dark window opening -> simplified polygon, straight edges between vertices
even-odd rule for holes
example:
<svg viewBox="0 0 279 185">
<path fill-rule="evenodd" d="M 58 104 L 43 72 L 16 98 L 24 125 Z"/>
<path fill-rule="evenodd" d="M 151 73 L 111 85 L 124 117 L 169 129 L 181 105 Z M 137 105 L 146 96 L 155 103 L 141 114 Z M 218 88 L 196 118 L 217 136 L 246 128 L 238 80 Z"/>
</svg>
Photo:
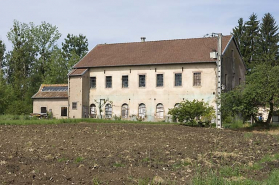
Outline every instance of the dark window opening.
<svg viewBox="0 0 279 185">
<path fill-rule="evenodd" d="M 45 107 L 41 107 L 41 113 L 47 113 L 47 108 Z"/>
<path fill-rule="evenodd" d="M 61 116 L 67 116 L 67 107 L 61 107 Z"/>
<path fill-rule="evenodd" d="M 122 88 L 128 88 L 128 75 L 124 75 L 126 76 L 122 76 Z"/>
<path fill-rule="evenodd" d="M 139 87 L 145 87 L 145 75 L 139 75 Z"/>
<path fill-rule="evenodd" d="M 92 88 L 96 88 L 96 77 L 90 77 L 90 87 Z"/>
<path fill-rule="evenodd" d="M 175 76 L 175 86 L 182 86 L 182 73 L 176 73 Z"/>
<path fill-rule="evenodd" d="M 72 102 L 72 109 L 77 109 L 77 102 Z"/>
<path fill-rule="evenodd" d="M 157 87 L 159 87 L 163 86 L 163 74 L 157 74 L 157 84 L 156 82 Z"/>
<path fill-rule="evenodd" d="M 106 88 L 112 88 L 112 76 L 106 76 Z"/>
</svg>

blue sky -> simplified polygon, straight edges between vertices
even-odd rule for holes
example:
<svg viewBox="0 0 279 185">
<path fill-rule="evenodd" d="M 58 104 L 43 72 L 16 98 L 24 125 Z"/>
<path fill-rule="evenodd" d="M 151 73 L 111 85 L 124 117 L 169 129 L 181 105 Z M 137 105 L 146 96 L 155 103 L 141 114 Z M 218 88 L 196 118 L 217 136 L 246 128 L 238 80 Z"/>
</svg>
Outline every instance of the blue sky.
<svg viewBox="0 0 279 185">
<path fill-rule="evenodd" d="M 279 0 L 236 0 L 232 1 L 224 0 L 139 0 L 43 0 L 0 0 L 0 37 L 6 45 L 8 50 L 13 49 L 6 37 L 7 33 L 12 27 L 14 19 L 24 23 L 34 22 L 37 25 L 44 21 L 56 26 L 62 35 L 58 45 L 62 42 L 68 33 L 76 35 L 83 34 L 88 38 L 90 51 L 96 44 L 109 43 L 136 42 L 140 41 L 140 37 L 145 36 L 147 41 L 156 40 L 162 40 L 203 37 L 206 33 L 220 32 L 227 36 L 237 24 L 238 19 L 242 16 L 246 22 L 253 12 L 257 14 L 260 20 L 266 12 L 270 12 L 274 17 L 276 21 L 279 21 Z"/>
</svg>

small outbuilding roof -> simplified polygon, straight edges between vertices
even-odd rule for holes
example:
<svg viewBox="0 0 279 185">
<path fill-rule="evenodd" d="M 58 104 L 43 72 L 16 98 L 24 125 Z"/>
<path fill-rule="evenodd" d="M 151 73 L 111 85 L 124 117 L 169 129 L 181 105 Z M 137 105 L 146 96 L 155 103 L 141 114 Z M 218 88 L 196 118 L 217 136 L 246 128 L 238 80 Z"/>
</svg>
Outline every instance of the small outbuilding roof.
<svg viewBox="0 0 279 185">
<path fill-rule="evenodd" d="M 210 54 L 213 50 L 217 51 L 217 47 L 218 39 L 215 37 L 209 37 L 205 38 L 198 38 L 184 39 L 170 40 L 154 41 L 138 42 L 128 43 L 106 44 L 100 44 L 95 47 L 83 58 L 72 68 L 106 67 L 113 66 L 122 66 L 145 65 L 170 64 L 192 63 L 205 62 L 215 62 L 216 60 L 210 58 Z M 230 35 L 228 36 L 223 36 L 222 39 L 222 53 L 230 42 L 234 36 Z M 70 74 L 73 75 L 76 73 L 75 71 Z"/>
<path fill-rule="evenodd" d="M 74 69 L 67 75 L 72 76 L 81 76 L 88 70 L 86 69 Z"/>
<path fill-rule="evenodd" d="M 34 95 L 33 94 L 32 99 L 67 99 L 68 97 L 68 84 L 42 84 L 40 87 L 39 91 Z"/>
</svg>

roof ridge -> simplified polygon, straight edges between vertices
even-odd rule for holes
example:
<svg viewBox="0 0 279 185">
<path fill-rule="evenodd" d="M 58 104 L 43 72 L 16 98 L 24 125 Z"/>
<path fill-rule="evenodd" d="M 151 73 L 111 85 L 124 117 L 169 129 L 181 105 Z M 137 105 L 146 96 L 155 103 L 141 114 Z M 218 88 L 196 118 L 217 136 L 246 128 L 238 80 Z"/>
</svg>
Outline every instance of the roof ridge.
<svg viewBox="0 0 279 185">
<path fill-rule="evenodd" d="M 201 39 L 205 39 L 216 38 L 214 37 L 198 37 L 194 38 L 190 38 L 176 39 L 158 40 L 148 41 L 141 42 L 143 41 L 131 42 L 115 43 L 110 43 L 98 44 L 95 46 L 109 45 L 124 44 L 139 43 L 146 43 L 155 42 L 170 41 L 184 40 L 188 40 Z M 234 35 L 224 35 L 221 37 L 227 37 L 232 36 Z"/>
</svg>

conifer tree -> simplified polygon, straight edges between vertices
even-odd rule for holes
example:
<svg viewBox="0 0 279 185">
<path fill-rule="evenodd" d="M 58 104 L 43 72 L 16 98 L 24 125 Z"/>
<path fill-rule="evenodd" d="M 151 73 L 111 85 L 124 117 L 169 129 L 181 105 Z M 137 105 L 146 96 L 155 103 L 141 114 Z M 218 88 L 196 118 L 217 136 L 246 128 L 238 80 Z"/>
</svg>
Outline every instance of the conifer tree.
<svg viewBox="0 0 279 185">
<path fill-rule="evenodd" d="M 254 61 L 256 58 L 256 52 L 255 52 L 257 49 L 257 43 L 259 39 L 259 21 L 257 20 L 257 16 L 254 12 L 249 18 L 249 20 L 245 23 L 245 27 L 243 43 L 244 46 L 243 57 L 245 63 L 249 70 L 255 66 L 255 62 Z"/>
<path fill-rule="evenodd" d="M 233 33 L 232 33 L 234 36 L 236 40 L 239 47 L 241 53 L 243 53 L 244 46 L 243 45 L 244 32 L 245 26 L 243 20 L 243 18 L 240 18 L 238 21 L 238 27 L 237 25 L 234 29 L 233 27 Z"/>
<path fill-rule="evenodd" d="M 258 44 L 258 53 L 260 54 L 258 57 L 258 63 L 264 63 L 273 66 L 279 65 L 278 57 L 279 53 L 278 54 L 279 45 L 278 47 L 279 38 L 278 27 L 274 18 L 270 13 L 266 13 L 262 19 L 262 22 L 260 26 L 260 38 Z"/>
</svg>

